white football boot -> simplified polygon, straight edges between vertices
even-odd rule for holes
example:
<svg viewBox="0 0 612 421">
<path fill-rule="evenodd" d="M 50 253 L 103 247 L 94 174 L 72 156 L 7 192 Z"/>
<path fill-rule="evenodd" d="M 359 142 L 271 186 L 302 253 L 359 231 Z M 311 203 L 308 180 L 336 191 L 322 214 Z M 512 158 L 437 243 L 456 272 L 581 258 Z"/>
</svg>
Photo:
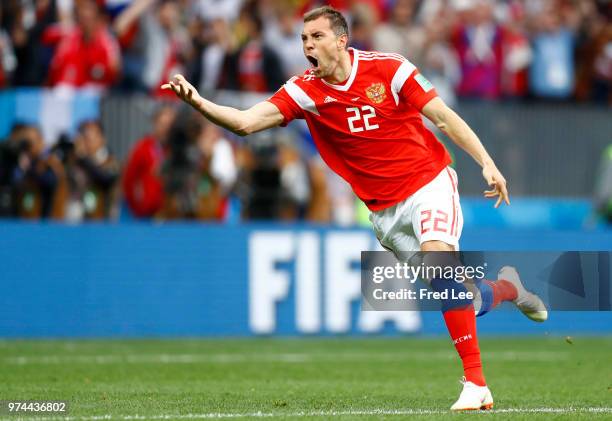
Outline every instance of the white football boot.
<svg viewBox="0 0 612 421">
<path fill-rule="evenodd" d="M 487 386 L 480 386 L 468 381 L 467 382 L 464 376 L 461 382 L 463 385 L 463 389 L 457 401 L 449 408 L 453 411 L 482 410 L 487 410 L 493 408 L 493 400 L 491 392 Z"/>
<path fill-rule="evenodd" d="M 516 269 L 510 266 L 504 266 L 498 273 L 498 279 L 506 280 L 511 283 L 516 287 L 518 293 L 517 297 L 513 302 L 522 313 L 531 320 L 538 322 L 544 322 L 548 317 L 548 313 L 546 307 L 541 299 L 537 295 L 526 290 L 521 282 L 520 277 Z"/>
</svg>

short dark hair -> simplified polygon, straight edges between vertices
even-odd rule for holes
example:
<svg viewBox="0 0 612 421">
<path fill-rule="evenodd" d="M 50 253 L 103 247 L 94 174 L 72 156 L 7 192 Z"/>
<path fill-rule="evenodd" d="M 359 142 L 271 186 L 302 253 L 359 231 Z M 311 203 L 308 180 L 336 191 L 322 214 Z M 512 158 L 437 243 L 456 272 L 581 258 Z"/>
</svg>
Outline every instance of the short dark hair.
<svg viewBox="0 0 612 421">
<path fill-rule="evenodd" d="M 304 23 L 315 20 L 321 17 L 325 17 L 329 20 L 330 26 L 336 36 L 349 35 L 348 25 L 346 20 L 344 16 L 337 10 L 332 7 L 328 6 L 322 6 L 305 13 L 303 19 Z"/>
<path fill-rule="evenodd" d="M 78 131 L 79 133 L 83 133 L 87 127 L 92 125 L 96 127 L 100 132 L 103 132 L 103 128 L 101 123 L 99 120 L 95 119 L 86 119 L 82 121 L 81 121 L 78 127 Z"/>
</svg>

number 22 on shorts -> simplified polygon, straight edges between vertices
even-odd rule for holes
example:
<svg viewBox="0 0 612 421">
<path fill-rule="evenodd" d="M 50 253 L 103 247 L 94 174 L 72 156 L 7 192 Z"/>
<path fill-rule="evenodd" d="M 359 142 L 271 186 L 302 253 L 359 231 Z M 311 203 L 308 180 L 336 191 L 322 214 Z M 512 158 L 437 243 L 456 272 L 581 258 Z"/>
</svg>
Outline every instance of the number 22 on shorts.
<svg viewBox="0 0 612 421">
<path fill-rule="evenodd" d="M 427 232 L 432 230 L 436 232 L 449 232 L 449 214 L 441 210 L 436 210 L 435 213 L 431 210 L 422 210 L 421 213 L 421 236 Z"/>
</svg>

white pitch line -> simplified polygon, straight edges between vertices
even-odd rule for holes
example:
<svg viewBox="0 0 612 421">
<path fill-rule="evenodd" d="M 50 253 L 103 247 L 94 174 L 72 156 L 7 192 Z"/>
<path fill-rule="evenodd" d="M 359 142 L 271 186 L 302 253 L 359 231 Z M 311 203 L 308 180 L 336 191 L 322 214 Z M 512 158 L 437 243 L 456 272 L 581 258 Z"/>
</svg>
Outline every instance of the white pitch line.
<svg viewBox="0 0 612 421">
<path fill-rule="evenodd" d="M 120 363 L 137 364 L 145 363 L 162 364 L 226 363 L 230 364 L 256 362 L 303 363 L 321 362 L 352 361 L 392 362 L 403 361 L 451 361 L 457 358 L 456 354 L 452 351 L 420 352 L 411 352 L 407 349 L 405 353 L 357 353 L 325 354 L 303 353 L 261 354 L 227 353 L 199 354 L 118 354 L 96 355 L 54 355 L 7 357 L 0 361 L 5 364 L 13 365 L 82 363 L 87 364 L 116 364 Z M 485 361 L 557 362 L 568 360 L 570 356 L 568 352 L 532 351 L 500 351 L 486 353 L 484 357 Z"/>
<path fill-rule="evenodd" d="M 104 415 L 75 417 L 71 416 L 58 416 L 17 418 L 13 416 L 9 418 L 3 418 L 2 421 L 14 421 L 22 419 L 29 421 L 93 421 L 114 420 L 131 421 L 148 420 L 197 419 L 221 419 L 244 418 L 272 418 L 289 417 L 293 418 L 306 417 L 362 416 L 369 416 L 382 415 L 386 416 L 433 415 L 450 414 L 449 410 L 412 409 L 398 410 L 372 409 L 368 410 L 322 411 L 306 411 L 281 413 L 263 412 L 241 413 L 217 413 L 183 414 L 147 415 L 114 415 L 108 414 Z M 612 414 L 612 407 L 583 407 L 545 408 L 510 408 L 475 412 L 483 414 L 560 414 L 571 413 Z"/>
</svg>

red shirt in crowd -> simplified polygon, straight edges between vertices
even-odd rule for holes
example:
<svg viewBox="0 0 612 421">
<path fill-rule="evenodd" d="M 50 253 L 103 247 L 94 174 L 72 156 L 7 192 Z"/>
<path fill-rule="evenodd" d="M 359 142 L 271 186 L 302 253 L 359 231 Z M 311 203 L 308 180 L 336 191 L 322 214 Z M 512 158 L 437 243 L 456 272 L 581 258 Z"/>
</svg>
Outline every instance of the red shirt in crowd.
<svg viewBox="0 0 612 421">
<path fill-rule="evenodd" d="M 260 92 L 262 93 L 269 92 L 266 79 L 264 72 L 264 57 L 262 45 L 260 41 L 250 41 L 241 52 L 238 59 L 238 77 L 241 90 L 252 92 Z"/>
<path fill-rule="evenodd" d="M 122 183 L 124 194 L 129 207 L 134 215 L 140 217 L 152 217 L 160 210 L 163 204 L 164 196 L 164 192 L 163 183 L 160 177 L 161 168 L 164 158 L 165 153 L 158 141 L 151 136 L 146 136 L 137 143 L 130 154 L 125 169 L 124 176 Z"/>
<path fill-rule="evenodd" d="M 479 29 L 463 26 L 455 28 L 451 40 L 460 62 L 461 70 L 461 78 L 457 91 L 460 96 L 493 99 L 499 98 L 501 94 L 501 80 L 503 64 L 503 50 L 504 30 L 496 24 L 492 26 Z M 480 41 L 475 40 L 480 36 Z"/>
<path fill-rule="evenodd" d="M 56 44 L 55 53 L 50 64 L 49 81 L 50 85 L 55 86 L 63 84 L 75 87 L 93 86 L 98 87 L 107 87 L 114 83 L 119 73 L 120 53 L 116 41 L 104 26 L 100 26 L 92 35 L 90 39 L 86 39 L 82 30 L 77 26 L 68 30 L 55 26 L 46 30 L 43 36 L 43 42 L 47 44 Z"/>
</svg>

